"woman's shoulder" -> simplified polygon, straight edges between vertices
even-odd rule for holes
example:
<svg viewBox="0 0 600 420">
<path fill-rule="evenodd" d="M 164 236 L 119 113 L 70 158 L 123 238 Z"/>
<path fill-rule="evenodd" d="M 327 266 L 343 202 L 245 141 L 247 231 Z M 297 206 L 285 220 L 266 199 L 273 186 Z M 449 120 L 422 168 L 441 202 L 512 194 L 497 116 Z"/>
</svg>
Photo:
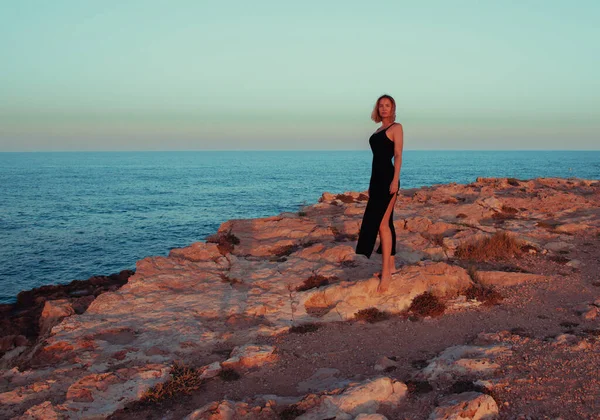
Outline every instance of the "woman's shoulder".
<svg viewBox="0 0 600 420">
<path fill-rule="evenodd" d="M 403 127 L 401 123 L 397 122 L 394 122 L 389 128 L 387 131 L 394 133 L 403 131 Z"/>
</svg>

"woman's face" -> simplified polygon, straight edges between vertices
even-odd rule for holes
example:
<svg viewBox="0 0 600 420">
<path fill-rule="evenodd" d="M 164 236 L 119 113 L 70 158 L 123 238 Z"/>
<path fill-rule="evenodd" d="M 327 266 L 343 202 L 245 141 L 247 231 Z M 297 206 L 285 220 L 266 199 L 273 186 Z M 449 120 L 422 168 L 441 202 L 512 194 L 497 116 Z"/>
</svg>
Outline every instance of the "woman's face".
<svg viewBox="0 0 600 420">
<path fill-rule="evenodd" d="M 391 116 L 392 114 L 392 110 L 393 106 L 391 101 L 387 98 L 383 98 L 379 101 L 378 106 L 378 111 L 381 118 L 387 118 Z"/>
</svg>

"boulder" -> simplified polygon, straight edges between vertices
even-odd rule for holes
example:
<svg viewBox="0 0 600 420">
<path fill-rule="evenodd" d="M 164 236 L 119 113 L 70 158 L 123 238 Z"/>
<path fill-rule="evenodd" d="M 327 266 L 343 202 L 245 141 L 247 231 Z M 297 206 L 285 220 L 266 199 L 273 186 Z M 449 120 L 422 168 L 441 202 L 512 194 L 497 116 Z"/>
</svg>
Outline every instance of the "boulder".
<svg viewBox="0 0 600 420">
<path fill-rule="evenodd" d="M 465 392 L 460 394 L 446 396 L 440 400 L 439 405 L 429 416 L 429 420 L 457 420 L 461 419 L 484 420 L 491 420 L 498 417 L 499 411 L 497 404 L 491 396 L 476 392 Z"/>
</svg>

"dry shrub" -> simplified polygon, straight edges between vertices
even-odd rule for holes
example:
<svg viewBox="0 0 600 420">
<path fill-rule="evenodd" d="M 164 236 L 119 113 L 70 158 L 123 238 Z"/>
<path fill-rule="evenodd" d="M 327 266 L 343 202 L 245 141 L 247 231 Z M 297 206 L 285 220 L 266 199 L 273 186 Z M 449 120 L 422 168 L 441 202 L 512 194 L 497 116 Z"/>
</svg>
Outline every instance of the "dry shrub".
<svg viewBox="0 0 600 420">
<path fill-rule="evenodd" d="M 514 208 L 509 206 L 503 205 L 501 209 L 503 213 L 512 214 L 517 214 L 518 212 L 518 210 Z"/>
<path fill-rule="evenodd" d="M 472 381 L 468 380 L 458 380 L 451 385 L 447 392 L 449 393 L 458 394 L 465 392 L 477 392 L 486 394 L 490 392 L 486 387 L 476 384 Z"/>
<path fill-rule="evenodd" d="M 242 283 L 242 281 L 236 278 L 229 277 L 228 275 L 223 274 L 219 274 L 219 276 L 223 282 L 230 283 L 228 284 L 234 285 L 232 284 Z"/>
<path fill-rule="evenodd" d="M 202 383 L 199 372 L 195 369 L 183 365 L 176 362 L 173 365 L 170 372 L 171 378 L 165 382 L 157 384 L 146 391 L 142 398 L 142 401 L 149 402 L 158 402 L 168 398 L 172 398 L 177 395 L 182 394 L 189 394 L 193 391 L 199 389 Z"/>
<path fill-rule="evenodd" d="M 433 234 L 426 232 L 424 232 L 420 235 L 424 238 L 428 240 L 435 245 L 439 246 L 443 246 L 443 243 L 444 235 L 440 233 L 441 234 Z"/>
<path fill-rule="evenodd" d="M 480 283 L 480 279 L 475 266 L 474 265 L 470 265 L 467 270 L 467 272 L 470 277 L 474 283 Z"/>
<path fill-rule="evenodd" d="M 560 224 L 556 222 L 540 221 L 536 223 L 537 226 L 551 231 L 555 229 L 555 228 Z"/>
<path fill-rule="evenodd" d="M 460 244 L 456 249 L 455 256 L 460 259 L 466 260 L 483 261 L 507 259 L 520 254 L 520 249 L 521 245 L 519 241 L 503 231 L 499 231 L 490 237 L 485 238 L 481 240 L 473 242 Z"/>
<path fill-rule="evenodd" d="M 224 381 L 234 381 L 240 379 L 241 375 L 233 369 L 222 369 L 219 373 L 219 377 Z"/>
<path fill-rule="evenodd" d="M 356 261 L 352 260 L 344 260 L 340 262 L 340 266 L 344 268 L 355 268 L 359 266 L 359 265 Z"/>
<path fill-rule="evenodd" d="M 414 298 L 408 310 L 420 316 L 429 316 L 433 317 L 438 316 L 443 314 L 446 308 L 446 305 L 430 292 L 424 292 Z"/>
<path fill-rule="evenodd" d="M 305 291 L 314 288 L 316 288 L 330 284 L 330 280 L 331 281 L 339 280 L 336 276 L 328 278 L 321 275 L 313 275 L 312 275 L 304 281 L 302 285 L 298 286 L 296 290 L 299 292 Z"/>
<path fill-rule="evenodd" d="M 411 361 L 411 366 L 416 369 L 420 370 L 423 369 L 429 365 L 429 363 L 427 359 L 419 359 Z"/>
<path fill-rule="evenodd" d="M 356 320 L 361 320 L 366 321 L 370 323 L 374 323 L 378 322 L 383 321 L 389 318 L 389 314 L 387 312 L 378 310 L 377 308 L 372 307 L 366 309 L 360 310 L 353 315 Z"/>
<path fill-rule="evenodd" d="M 291 405 L 285 409 L 279 414 L 279 418 L 282 420 L 293 420 L 305 413 L 305 410 L 302 409 L 295 405 Z"/>
<path fill-rule="evenodd" d="M 474 299 L 478 301 L 482 302 L 483 305 L 488 306 L 494 305 L 500 302 L 503 298 L 501 294 L 493 288 L 484 286 L 479 284 L 474 284 L 468 288 L 465 292 L 467 299 Z"/>
<path fill-rule="evenodd" d="M 294 252 L 301 248 L 298 244 L 291 244 L 293 245 L 289 245 L 280 247 L 273 251 L 273 255 L 276 257 L 282 257 L 291 255 Z"/>
<path fill-rule="evenodd" d="M 563 256 L 557 255 L 555 256 L 550 256 L 549 258 L 550 260 L 562 265 L 564 265 L 570 261 L 570 259 Z"/>
<path fill-rule="evenodd" d="M 407 392 L 414 395 L 419 394 L 424 394 L 433 391 L 433 387 L 428 381 L 410 380 L 406 381 L 407 388 Z"/>
<path fill-rule="evenodd" d="M 493 214 L 492 214 L 491 218 L 496 221 L 501 221 L 513 219 L 516 219 L 516 216 L 514 214 L 510 213 L 497 212 Z"/>
<path fill-rule="evenodd" d="M 225 255 L 232 252 L 235 246 L 239 244 L 241 240 L 229 231 L 225 234 L 219 233 L 208 238 L 207 237 L 207 242 L 213 243 L 217 243 L 218 251 L 223 255 Z"/>
<path fill-rule="evenodd" d="M 585 329 L 582 331 L 585 335 L 589 336 L 594 337 L 600 337 L 600 329 Z"/>
<path fill-rule="evenodd" d="M 469 217 L 466 214 L 462 213 L 458 213 L 456 216 L 457 219 L 463 219 Z"/>
<path fill-rule="evenodd" d="M 515 327 L 510 329 L 510 333 L 514 335 L 517 335 L 523 337 L 533 338 L 534 336 L 533 334 L 528 331 L 523 327 Z"/>
<path fill-rule="evenodd" d="M 303 334 L 317 331 L 321 326 L 320 324 L 314 323 L 307 323 L 300 325 L 291 327 L 289 330 L 290 333 Z"/>
</svg>

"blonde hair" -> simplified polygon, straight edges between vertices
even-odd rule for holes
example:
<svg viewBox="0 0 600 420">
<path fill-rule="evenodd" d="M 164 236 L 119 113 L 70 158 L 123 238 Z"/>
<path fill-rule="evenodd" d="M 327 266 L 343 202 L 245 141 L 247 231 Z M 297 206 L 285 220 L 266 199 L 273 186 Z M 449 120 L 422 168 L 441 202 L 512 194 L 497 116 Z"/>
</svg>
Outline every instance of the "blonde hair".
<svg viewBox="0 0 600 420">
<path fill-rule="evenodd" d="M 380 100 L 385 98 L 390 100 L 392 104 L 392 121 L 395 121 L 396 117 L 396 105 L 395 101 L 390 95 L 384 94 L 379 97 L 376 102 L 374 106 L 373 110 L 371 114 L 371 118 L 374 122 L 378 123 L 382 121 L 378 108 Z"/>
</svg>

